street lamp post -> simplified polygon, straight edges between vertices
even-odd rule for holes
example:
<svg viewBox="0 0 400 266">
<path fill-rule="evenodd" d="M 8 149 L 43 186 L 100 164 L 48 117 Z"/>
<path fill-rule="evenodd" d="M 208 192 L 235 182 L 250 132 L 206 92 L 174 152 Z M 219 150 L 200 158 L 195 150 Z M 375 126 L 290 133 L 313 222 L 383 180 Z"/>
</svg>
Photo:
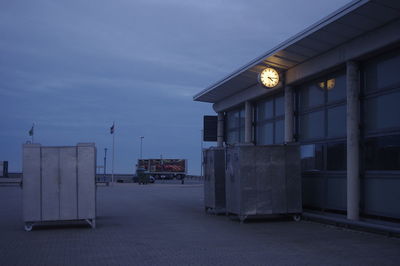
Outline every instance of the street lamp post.
<svg viewBox="0 0 400 266">
<path fill-rule="evenodd" d="M 142 149 L 144 136 L 141 136 L 140 139 L 141 139 L 140 148 L 140 159 L 142 159 Z"/>
<path fill-rule="evenodd" d="M 106 175 L 106 160 L 107 152 L 107 148 L 105 148 L 104 151 L 104 178 Z"/>
<path fill-rule="evenodd" d="M 203 152 L 203 144 L 204 130 L 201 130 L 201 137 L 200 135 L 201 139 L 201 168 L 200 166 L 201 173 L 200 175 L 202 178 L 203 174 L 203 168 L 204 162 L 203 157 L 204 159 Z"/>
</svg>

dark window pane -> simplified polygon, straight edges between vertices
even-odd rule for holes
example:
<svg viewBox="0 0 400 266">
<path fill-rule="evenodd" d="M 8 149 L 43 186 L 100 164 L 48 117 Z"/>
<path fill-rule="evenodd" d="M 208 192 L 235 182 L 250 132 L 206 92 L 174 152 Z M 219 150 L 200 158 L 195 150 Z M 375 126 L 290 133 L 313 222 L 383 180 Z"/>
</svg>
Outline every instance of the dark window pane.
<svg viewBox="0 0 400 266">
<path fill-rule="evenodd" d="M 347 156 L 346 149 L 346 143 L 335 143 L 331 144 L 327 144 L 327 170 L 340 171 L 345 171 L 347 167 L 346 168 L 347 163 L 346 160 Z"/>
<path fill-rule="evenodd" d="M 239 112 L 239 120 L 240 118 L 239 125 L 240 127 L 244 127 L 245 123 L 245 111 L 244 109 L 240 109 Z"/>
<path fill-rule="evenodd" d="M 238 128 L 240 125 L 240 115 L 239 111 L 235 111 L 233 115 L 233 126 L 234 128 Z"/>
<path fill-rule="evenodd" d="M 232 116 L 232 112 L 227 112 L 226 115 L 226 120 L 225 122 L 227 131 L 228 129 L 233 127 L 232 124 L 232 119 L 233 121 Z"/>
<path fill-rule="evenodd" d="M 300 140 L 324 138 L 324 112 L 322 111 L 317 111 L 319 112 L 314 112 L 306 114 L 300 116 Z"/>
<path fill-rule="evenodd" d="M 273 144 L 273 124 L 272 122 L 270 123 L 265 123 L 258 126 L 257 127 L 257 144 L 260 145 L 264 145 Z"/>
<path fill-rule="evenodd" d="M 341 105 L 333 108 L 328 109 L 328 137 L 338 137 L 345 136 L 346 134 L 346 107 L 345 105 Z"/>
<path fill-rule="evenodd" d="M 238 116 L 238 112 L 236 111 L 229 111 L 231 112 L 227 112 L 227 129 L 237 128 L 238 126 L 237 122 Z"/>
<path fill-rule="evenodd" d="M 365 74 L 366 90 L 368 92 L 385 88 L 392 87 L 400 82 L 400 75 L 398 75 L 398 71 L 400 68 L 400 54 L 397 50 L 396 52 L 386 54 L 376 59 L 371 60 L 370 62 L 366 64 L 365 70 Z"/>
<path fill-rule="evenodd" d="M 301 165 L 302 171 L 321 170 L 323 170 L 323 146 L 320 144 L 310 144 L 306 145 L 302 145 L 300 148 L 301 154 Z"/>
<path fill-rule="evenodd" d="M 279 116 L 284 115 L 284 97 L 282 96 L 280 96 L 275 98 L 275 116 Z"/>
<path fill-rule="evenodd" d="M 400 170 L 400 135 L 392 135 L 390 136 L 384 136 L 380 137 L 370 138 L 365 141 L 365 166 L 366 170 Z"/>
<path fill-rule="evenodd" d="M 273 116 L 273 100 L 271 99 L 257 103 L 257 121 L 262 121 L 267 119 L 271 119 Z"/>
<path fill-rule="evenodd" d="M 232 130 L 227 132 L 227 141 L 225 141 L 229 144 L 233 144 L 238 143 L 239 139 L 239 131 L 237 130 Z"/>
<path fill-rule="evenodd" d="M 275 122 L 275 139 L 274 143 L 276 144 L 280 144 L 284 142 L 284 120 L 279 120 Z"/>
<path fill-rule="evenodd" d="M 382 95 L 377 97 L 371 98 L 365 100 L 365 119 L 366 129 L 369 130 L 383 129 L 387 128 L 400 127 L 400 116 L 399 118 L 400 110 L 400 92 L 390 93 L 391 94 Z"/>
<path fill-rule="evenodd" d="M 300 89 L 300 107 L 302 110 L 324 104 L 324 91 L 318 85 L 314 83 Z"/>
<path fill-rule="evenodd" d="M 346 76 L 344 75 L 340 75 L 330 78 L 328 78 L 326 82 L 328 96 L 328 100 L 329 104 L 331 102 L 343 100 L 346 98 Z"/>
<path fill-rule="evenodd" d="M 262 120 L 263 116 L 262 113 L 263 115 L 263 107 L 261 103 L 257 103 L 255 107 L 255 122 L 258 122 Z"/>
<path fill-rule="evenodd" d="M 244 126 L 240 128 L 240 132 L 239 141 L 240 143 L 244 143 L 245 141 L 245 130 Z"/>
</svg>

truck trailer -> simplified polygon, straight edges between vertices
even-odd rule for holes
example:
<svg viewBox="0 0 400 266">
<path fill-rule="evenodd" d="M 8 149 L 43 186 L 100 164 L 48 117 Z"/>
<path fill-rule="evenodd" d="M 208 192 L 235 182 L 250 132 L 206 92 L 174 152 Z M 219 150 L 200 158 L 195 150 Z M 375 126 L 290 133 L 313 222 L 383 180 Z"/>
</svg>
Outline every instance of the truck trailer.
<svg viewBox="0 0 400 266">
<path fill-rule="evenodd" d="M 187 173 L 187 159 L 139 159 L 137 164 L 137 168 L 145 169 L 145 172 L 152 176 L 156 179 L 184 179 Z"/>
</svg>

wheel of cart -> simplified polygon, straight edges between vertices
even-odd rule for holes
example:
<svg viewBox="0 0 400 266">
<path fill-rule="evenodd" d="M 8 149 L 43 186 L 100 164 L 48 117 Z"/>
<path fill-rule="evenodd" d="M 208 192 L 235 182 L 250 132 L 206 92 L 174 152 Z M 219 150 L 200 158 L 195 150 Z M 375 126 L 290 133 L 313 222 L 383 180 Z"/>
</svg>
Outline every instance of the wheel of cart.
<svg viewBox="0 0 400 266">
<path fill-rule="evenodd" d="M 299 222 L 301 219 L 301 214 L 294 214 L 293 216 L 293 220 L 297 222 Z"/>
<path fill-rule="evenodd" d="M 30 232 L 33 228 L 33 223 L 27 222 L 26 222 L 24 226 L 25 231 Z"/>
<path fill-rule="evenodd" d="M 248 217 L 248 215 L 239 215 L 238 217 L 241 225 L 242 224 L 243 224 Z"/>
<path fill-rule="evenodd" d="M 94 219 L 86 219 L 85 221 L 90 225 L 92 229 L 95 229 L 96 227 L 96 220 Z"/>
</svg>

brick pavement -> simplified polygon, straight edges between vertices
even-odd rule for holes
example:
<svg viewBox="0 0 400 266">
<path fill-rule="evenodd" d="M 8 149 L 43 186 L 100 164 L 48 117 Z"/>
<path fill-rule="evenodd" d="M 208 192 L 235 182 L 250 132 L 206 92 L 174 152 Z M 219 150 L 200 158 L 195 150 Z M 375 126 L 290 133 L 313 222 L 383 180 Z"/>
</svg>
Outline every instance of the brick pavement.
<svg viewBox="0 0 400 266">
<path fill-rule="evenodd" d="M 0 265 L 162 265 L 400 265 L 400 239 L 361 232 L 346 230 L 310 222 L 293 222 L 289 220 L 273 220 L 241 224 L 222 216 L 206 215 L 203 210 L 202 201 L 202 186 L 195 183 L 181 185 L 176 182 L 143 186 L 132 184 L 117 184 L 112 187 L 98 187 L 98 213 L 97 228 L 93 230 L 84 225 L 47 227 L 34 229 L 31 233 L 23 231 L 21 200 L 21 191 L 19 187 L 0 187 Z"/>
</svg>

